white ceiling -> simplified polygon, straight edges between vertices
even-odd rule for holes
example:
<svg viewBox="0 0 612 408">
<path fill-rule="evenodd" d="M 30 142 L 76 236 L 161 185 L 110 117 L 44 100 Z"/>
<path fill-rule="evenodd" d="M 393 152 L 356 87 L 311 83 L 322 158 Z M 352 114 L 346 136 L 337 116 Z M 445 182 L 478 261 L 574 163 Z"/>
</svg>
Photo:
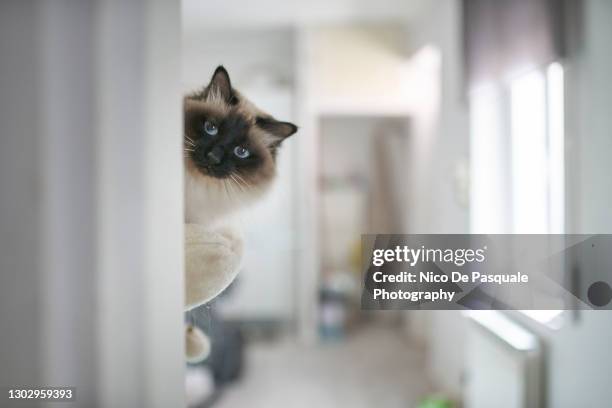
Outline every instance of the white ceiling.
<svg viewBox="0 0 612 408">
<path fill-rule="evenodd" d="M 227 0 L 221 1 L 199 0 L 182 0 L 182 11 L 183 29 L 186 31 L 203 29 L 226 28 L 245 28 L 336 23 L 363 22 L 376 22 L 392 20 L 408 21 L 428 0 L 270 0 L 251 1 L 247 0 Z"/>
</svg>

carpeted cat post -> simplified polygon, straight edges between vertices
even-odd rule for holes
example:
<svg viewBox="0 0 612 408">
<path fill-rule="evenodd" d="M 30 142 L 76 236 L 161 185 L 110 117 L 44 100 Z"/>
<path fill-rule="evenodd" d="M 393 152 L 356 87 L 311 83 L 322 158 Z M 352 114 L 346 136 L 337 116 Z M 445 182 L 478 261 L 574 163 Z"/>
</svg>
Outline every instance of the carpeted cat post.
<svg viewBox="0 0 612 408">
<path fill-rule="evenodd" d="M 185 224 L 185 261 L 186 307 L 187 311 L 206 303 L 218 296 L 237 276 L 241 263 L 243 251 L 243 242 L 239 233 L 235 230 L 228 227 L 221 229 L 212 230 L 199 224 Z M 186 328 L 186 344 L 187 362 L 194 363 L 204 360 L 210 352 L 210 339 L 196 326 L 189 324 Z"/>
</svg>

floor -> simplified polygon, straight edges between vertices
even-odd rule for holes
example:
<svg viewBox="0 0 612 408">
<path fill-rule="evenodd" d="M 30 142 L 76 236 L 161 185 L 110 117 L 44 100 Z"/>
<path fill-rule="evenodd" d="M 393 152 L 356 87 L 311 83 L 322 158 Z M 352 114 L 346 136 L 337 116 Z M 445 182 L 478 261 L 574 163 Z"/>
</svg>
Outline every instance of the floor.
<svg viewBox="0 0 612 408">
<path fill-rule="evenodd" d="M 273 408 L 280 407 L 303 408 L 373 408 L 414 408 L 418 401 L 431 390 L 424 373 L 424 355 L 419 349 L 412 346 L 400 335 L 388 328 L 370 328 L 361 330 L 344 341 L 308 347 L 292 341 L 283 341 L 276 343 L 261 343 L 253 345 L 247 350 L 247 363 L 245 375 L 239 383 L 227 389 L 214 406 L 220 408 Z"/>
</svg>

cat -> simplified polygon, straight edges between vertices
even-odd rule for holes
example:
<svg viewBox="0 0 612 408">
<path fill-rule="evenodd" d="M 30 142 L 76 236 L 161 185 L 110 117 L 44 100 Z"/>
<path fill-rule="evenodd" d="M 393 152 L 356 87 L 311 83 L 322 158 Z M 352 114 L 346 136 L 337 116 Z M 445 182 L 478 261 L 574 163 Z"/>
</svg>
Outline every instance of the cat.
<svg viewBox="0 0 612 408">
<path fill-rule="evenodd" d="M 296 133 L 298 128 L 292 123 L 277 120 L 257 107 L 232 87 L 228 71 L 222 66 L 218 66 L 214 72 L 209 84 L 202 89 L 186 96 L 184 100 L 184 141 L 185 165 L 185 222 L 211 226 L 215 226 L 227 216 L 260 198 L 270 186 L 276 176 L 276 163 L 277 151 L 284 140 Z"/>
</svg>

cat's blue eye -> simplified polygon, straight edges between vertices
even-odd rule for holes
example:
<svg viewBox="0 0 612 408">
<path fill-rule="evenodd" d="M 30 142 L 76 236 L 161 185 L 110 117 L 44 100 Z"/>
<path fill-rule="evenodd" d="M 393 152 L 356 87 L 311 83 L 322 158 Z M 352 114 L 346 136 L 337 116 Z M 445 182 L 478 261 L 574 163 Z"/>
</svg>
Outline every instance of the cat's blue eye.
<svg viewBox="0 0 612 408">
<path fill-rule="evenodd" d="M 204 124 L 204 131 L 208 134 L 212 136 L 215 136 L 218 132 L 218 128 L 214 123 L 210 121 L 206 121 Z"/>
<path fill-rule="evenodd" d="M 244 159 L 250 156 L 250 151 L 247 149 L 241 146 L 236 146 L 234 149 L 234 154 L 239 158 Z"/>
</svg>

